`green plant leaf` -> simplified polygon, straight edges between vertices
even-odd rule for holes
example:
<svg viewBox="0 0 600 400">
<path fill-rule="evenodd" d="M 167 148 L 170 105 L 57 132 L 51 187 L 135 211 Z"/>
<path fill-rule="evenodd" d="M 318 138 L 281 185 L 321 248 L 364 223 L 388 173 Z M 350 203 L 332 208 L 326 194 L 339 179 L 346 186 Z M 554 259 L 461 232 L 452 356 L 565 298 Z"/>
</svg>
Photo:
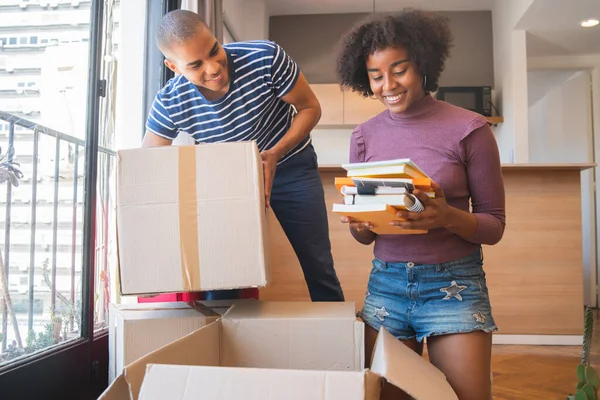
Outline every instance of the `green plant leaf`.
<svg viewBox="0 0 600 400">
<path fill-rule="evenodd" d="M 575 397 L 575 400 L 590 400 L 582 390 L 577 390 Z"/>
<path fill-rule="evenodd" d="M 585 369 L 585 365 L 581 364 L 580 363 L 577 367 L 576 371 L 577 377 L 579 382 L 585 382 L 586 378 Z"/>
<path fill-rule="evenodd" d="M 600 382 L 597 374 L 595 370 L 590 366 L 586 366 L 585 369 L 585 379 L 587 383 L 595 388 L 599 388 L 600 386 Z"/>
<path fill-rule="evenodd" d="M 580 381 L 582 382 L 578 382 L 577 386 L 576 384 L 576 389 L 581 389 L 584 385 L 585 387 L 586 383 L 585 381 Z"/>
<path fill-rule="evenodd" d="M 586 398 L 591 400 L 592 399 L 597 399 L 596 392 L 595 388 L 591 385 L 590 384 L 586 384 L 580 389 L 586 394 Z"/>
</svg>

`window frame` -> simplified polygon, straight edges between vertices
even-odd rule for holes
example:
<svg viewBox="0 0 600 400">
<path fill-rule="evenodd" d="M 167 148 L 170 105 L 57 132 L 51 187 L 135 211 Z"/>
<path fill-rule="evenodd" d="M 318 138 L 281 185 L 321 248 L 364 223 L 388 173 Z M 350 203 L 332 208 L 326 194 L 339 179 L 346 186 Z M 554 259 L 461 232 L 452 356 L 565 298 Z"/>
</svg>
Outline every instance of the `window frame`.
<svg viewBox="0 0 600 400">
<path fill-rule="evenodd" d="M 168 80 L 174 77 L 174 72 L 165 66 L 163 56 L 156 44 L 155 35 L 156 29 L 162 17 L 169 12 L 181 8 L 181 0 L 163 0 L 161 1 L 148 1 L 146 5 L 147 20 L 145 36 L 145 56 L 143 100 L 145 105 L 143 109 L 143 119 L 141 137 L 145 136 L 145 123 L 157 92 L 165 85 Z"/>
<path fill-rule="evenodd" d="M 82 326 L 80 338 L 66 343 L 60 344 L 22 359 L 16 360 L 0 368 L 0 393 L 8 398 L 63 398 L 96 399 L 106 387 L 108 379 L 108 337 L 107 330 L 94 332 L 94 286 L 96 215 L 96 189 L 98 174 L 98 141 L 100 106 L 100 66 L 102 51 L 102 36 L 104 12 L 104 1 L 94 0 L 91 5 L 89 60 L 90 69 L 87 104 L 85 180 L 83 225 L 82 304 Z"/>
</svg>

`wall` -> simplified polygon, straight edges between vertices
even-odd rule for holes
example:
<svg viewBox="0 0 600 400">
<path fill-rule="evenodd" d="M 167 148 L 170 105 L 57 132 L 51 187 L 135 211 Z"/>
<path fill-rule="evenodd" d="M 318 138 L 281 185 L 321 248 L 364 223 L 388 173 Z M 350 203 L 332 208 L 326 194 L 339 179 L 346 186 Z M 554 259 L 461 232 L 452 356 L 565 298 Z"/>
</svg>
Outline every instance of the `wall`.
<svg viewBox="0 0 600 400">
<path fill-rule="evenodd" d="M 357 22 L 369 14 L 359 13 L 351 14 L 333 14 L 278 16 L 271 17 L 269 25 L 269 38 L 280 44 L 298 64 L 310 83 L 337 83 L 335 71 L 336 50 L 340 37 Z M 447 86 L 493 85 L 493 56 L 492 17 L 490 11 L 474 11 L 470 12 L 438 12 L 447 17 L 454 36 L 454 45 L 439 84 Z"/>
<path fill-rule="evenodd" d="M 143 116 L 145 104 L 143 99 L 144 89 L 144 76 L 143 72 L 144 64 L 147 0 L 127 0 L 120 3 L 121 14 L 128 17 L 121 18 L 119 29 L 119 52 L 117 62 L 117 78 L 116 119 L 115 139 L 117 149 L 139 147 L 144 126 Z"/>
<path fill-rule="evenodd" d="M 529 111 L 529 138 L 530 162 L 562 162 L 567 163 L 594 162 L 593 142 L 592 107 L 590 84 L 591 76 L 589 70 L 553 70 L 540 69 L 528 71 Z M 593 184 L 593 170 L 585 170 L 581 174 L 582 188 L 581 192 L 582 206 L 583 254 L 584 283 L 584 299 L 586 304 L 594 304 L 593 293 L 593 271 L 596 265 L 595 254 L 595 223 L 596 217 Z"/>
<path fill-rule="evenodd" d="M 234 38 L 239 41 L 267 39 L 269 34 L 269 21 L 266 0 L 223 0 L 224 21 Z"/>
<path fill-rule="evenodd" d="M 493 36 L 494 48 L 494 86 L 496 91 L 498 108 L 505 121 L 495 129 L 496 138 L 499 146 L 502 162 L 507 163 L 511 162 L 528 163 L 529 154 L 527 112 L 527 69 L 526 32 L 514 28 L 522 16 L 531 5 L 534 0 L 493 0 L 492 7 Z"/>
<path fill-rule="evenodd" d="M 593 158 L 593 145 L 592 141 L 590 75 L 589 71 L 571 70 L 529 70 L 528 75 L 529 107 L 529 154 L 530 162 L 591 162 Z"/>
<path fill-rule="evenodd" d="M 584 211 L 582 217 L 584 225 L 584 234 L 583 238 L 584 244 L 583 252 L 584 260 L 584 301 L 586 305 L 597 306 L 597 286 L 596 282 L 599 268 L 598 253 L 600 233 L 600 224 L 598 220 L 599 214 L 594 211 L 600 209 L 600 196 L 595 195 L 594 187 L 596 178 L 600 172 L 598 165 L 594 170 L 582 174 L 582 207 Z M 567 56 L 530 57 L 527 61 L 530 69 L 571 72 L 575 70 L 587 70 L 591 76 L 591 90 L 592 94 L 591 107 L 592 121 L 600 121 L 600 54 L 587 54 L 589 55 Z M 600 123 L 596 122 L 592 126 L 593 142 L 589 149 L 593 152 L 595 163 L 600 159 Z M 562 134 L 568 137 L 574 134 L 574 130 L 570 129 Z"/>
</svg>

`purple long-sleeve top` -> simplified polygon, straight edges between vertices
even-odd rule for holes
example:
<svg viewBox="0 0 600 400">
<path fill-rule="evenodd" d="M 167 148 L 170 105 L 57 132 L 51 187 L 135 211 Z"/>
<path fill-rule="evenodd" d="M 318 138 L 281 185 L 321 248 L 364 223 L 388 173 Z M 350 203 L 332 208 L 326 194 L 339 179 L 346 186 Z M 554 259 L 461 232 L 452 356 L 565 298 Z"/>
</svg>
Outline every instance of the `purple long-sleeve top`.
<svg viewBox="0 0 600 400">
<path fill-rule="evenodd" d="M 357 126 L 351 135 L 350 162 L 363 162 L 410 158 L 442 188 L 449 205 L 465 211 L 470 211 L 477 217 L 477 228 L 473 235 L 465 239 L 443 228 L 430 230 L 427 234 L 403 235 L 377 235 L 375 239 L 374 256 L 387 262 L 439 263 L 458 259 L 474 252 L 483 244 L 494 245 L 502 238 L 505 226 L 505 194 L 499 153 L 496 141 L 486 119 L 481 115 L 436 99 L 428 95 L 412 105 L 402 114 L 394 114 L 386 110 L 373 118 Z"/>
</svg>

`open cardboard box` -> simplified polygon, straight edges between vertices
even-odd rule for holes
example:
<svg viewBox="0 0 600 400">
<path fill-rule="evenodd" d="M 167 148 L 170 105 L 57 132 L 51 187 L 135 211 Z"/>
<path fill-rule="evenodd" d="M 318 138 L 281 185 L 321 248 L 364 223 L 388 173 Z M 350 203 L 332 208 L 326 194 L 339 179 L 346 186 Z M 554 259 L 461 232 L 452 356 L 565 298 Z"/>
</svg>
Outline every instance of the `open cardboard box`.
<svg viewBox="0 0 600 400">
<path fill-rule="evenodd" d="M 457 400 L 456 396 L 441 372 L 384 330 L 380 332 L 370 369 L 364 369 L 364 324 L 355 319 L 353 303 L 281 303 L 256 301 L 234 305 L 222 318 L 151 353 L 126 367 L 123 372 L 101 396 L 102 400 L 172 399 L 177 400 L 197 399 L 214 400 L 242 398 L 247 399 L 276 399 L 329 400 L 378 399 L 382 383 L 384 379 L 401 388 L 418 400 Z"/>
</svg>

